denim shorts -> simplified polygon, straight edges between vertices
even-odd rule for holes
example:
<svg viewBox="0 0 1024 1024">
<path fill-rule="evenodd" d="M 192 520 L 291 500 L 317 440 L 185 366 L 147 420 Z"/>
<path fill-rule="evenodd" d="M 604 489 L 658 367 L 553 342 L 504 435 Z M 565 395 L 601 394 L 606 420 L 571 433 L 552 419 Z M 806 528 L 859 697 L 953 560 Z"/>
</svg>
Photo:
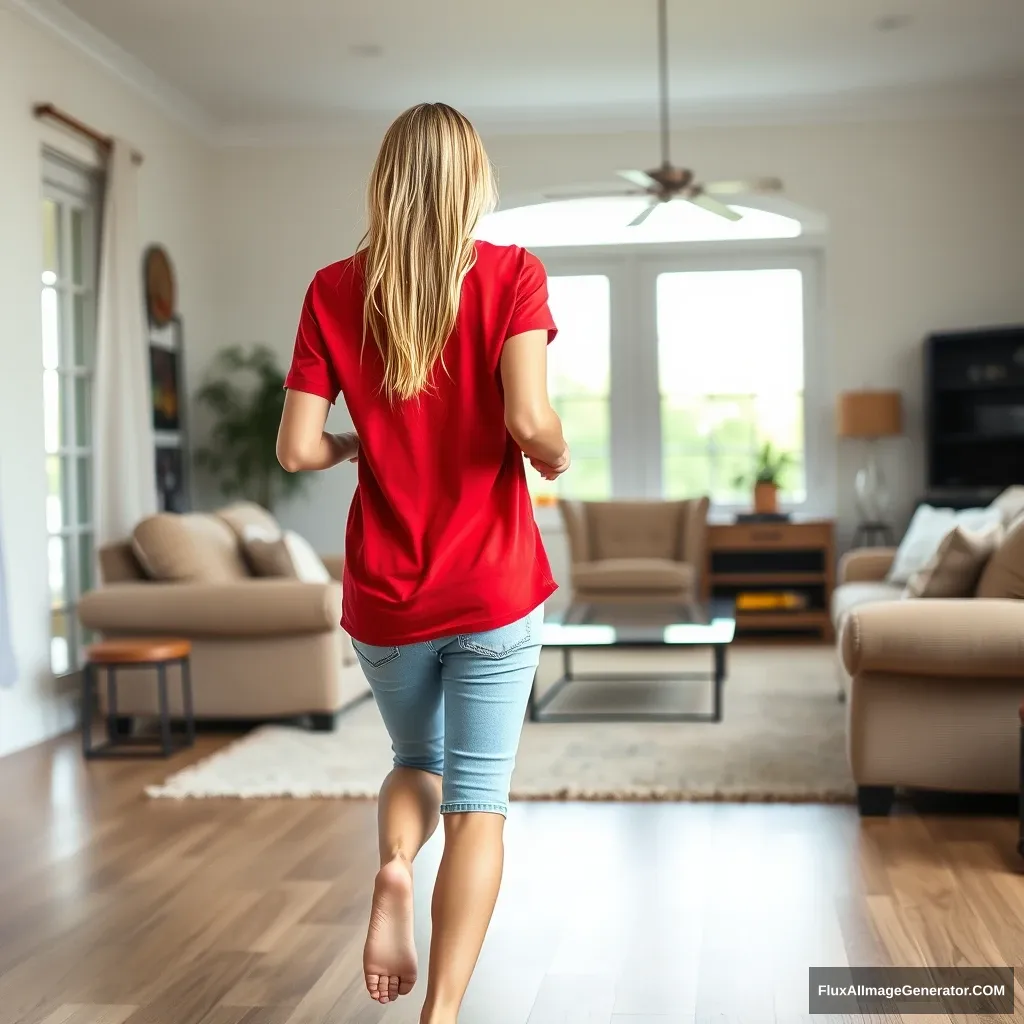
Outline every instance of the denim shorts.
<svg viewBox="0 0 1024 1024">
<path fill-rule="evenodd" d="M 395 765 L 421 770 L 442 776 L 442 813 L 487 812 L 506 814 L 511 778 L 528 700 L 539 660 L 543 610 L 542 606 L 508 626 L 483 632 L 453 636 L 415 644 L 380 647 L 353 641 L 353 645 L 391 738 Z"/>
</svg>

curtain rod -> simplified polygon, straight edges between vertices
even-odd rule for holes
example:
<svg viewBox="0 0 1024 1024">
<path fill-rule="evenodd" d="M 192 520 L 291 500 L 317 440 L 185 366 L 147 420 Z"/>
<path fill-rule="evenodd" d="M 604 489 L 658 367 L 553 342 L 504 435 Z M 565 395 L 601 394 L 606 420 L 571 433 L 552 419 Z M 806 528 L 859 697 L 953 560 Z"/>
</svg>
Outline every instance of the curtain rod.
<svg viewBox="0 0 1024 1024">
<path fill-rule="evenodd" d="M 58 123 L 74 132 L 87 138 L 101 148 L 104 152 L 109 153 L 113 145 L 112 138 L 101 133 L 61 110 L 51 103 L 36 104 L 33 108 L 34 116 L 38 119 L 47 119 Z M 133 150 L 131 156 L 134 164 L 139 165 L 143 162 L 143 156 L 138 152 Z"/>
</svg>

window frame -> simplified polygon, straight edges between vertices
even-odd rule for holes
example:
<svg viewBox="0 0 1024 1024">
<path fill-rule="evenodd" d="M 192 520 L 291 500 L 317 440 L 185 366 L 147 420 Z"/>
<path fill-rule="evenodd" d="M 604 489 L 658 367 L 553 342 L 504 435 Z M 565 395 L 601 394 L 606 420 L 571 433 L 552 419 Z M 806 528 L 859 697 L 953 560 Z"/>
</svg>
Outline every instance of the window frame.
<svg viewBox="0 0 1024 1024">
<path fill-rule="evenodd" d="M 795 268 L 802 273 L 804 305 L 804 452 L 806 495 L 803 503 L 783 502 L 782 509 L 808 516 L 828 516 L 835 513 L 835 443 L 830 385 L 830 353 L 825 334 L 824 248 L 820 241 L 803 235 L 796 238 L 696 243 L 643 243 L 627 246 L 539 247 L 534 249 L 550 276 L 602 273 L 609 277 L 611 310 L 611 492 L 613 498 L 660 499 L 662 470 L 660 388 L 658 365 L 656 286 L 661 273 Z M 722 517 L 749 510 L 749 505 L 715 503 L 712 514 Z M 537 509 L 540 525 L 554 527 L 559 517 L 551 509 Z"/>
<path fill-rule="evenodd" d="M 57 376 L 59 433 L 55 451 L 44 446 L 44 460 L 56 459 L 60 470 L 61 524 L 53 531 L 47 518 L 47 552 L 56 539 L 63 547 L 63 596 L 50 591 L 51 667 L 55 675 L 71 675 L 80 669 L 83 644 L 89 640 L 77 621 L 77 606 L 95 571 L 95 525 L 93 521 L 95 477 L 95 378 L 103 176 L 99 171 L 79 164 L 46 147 L 43 151 L 40 199 L 40 224 L 42 229 L 45 202 L 58 204 L 57 243 L 57 279 L 52 285 L 43 281 L 44 267 L 40 272 L 40 297 L 47 288 L 55 289 L 57 300 L 57 366 L 45 367 L 45 347 L 40 353 L 44 376 L 52 368 Z M 81 211 L 81 281 L 74 281 L 72 211 Z M 54 642 L 59 635 L 67 639 L 67 664 L 57 665 L 54 655 Z M 75 299 L 83 299 L 83 317 L 80 324 L 75 315 Z M 63 635 L 53 628 L 60 615 L 66 620 Z M 77 403 L 83 395 L 87 408 L 83 419 Z M 81 341 L 82 360 L 77 359 L 76 341 Z"/>
</svg>

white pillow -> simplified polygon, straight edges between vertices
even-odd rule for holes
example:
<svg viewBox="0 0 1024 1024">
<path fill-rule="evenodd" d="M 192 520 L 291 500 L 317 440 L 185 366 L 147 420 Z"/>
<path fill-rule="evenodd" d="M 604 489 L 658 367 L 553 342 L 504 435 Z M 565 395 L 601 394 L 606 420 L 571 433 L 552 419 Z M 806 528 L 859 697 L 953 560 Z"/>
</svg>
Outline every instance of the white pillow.
<svg viewBox="0 0 1024 1024">
<path fill-rule="evenodd" d="M 306 582 L 326 583 L 331 581 L 332 577 L 323 562 L 310 543 L 295 531 L 284 531 L 284 541 L 291 558 L 296 577 L 301 581 Z"/>
<path fill-rule="evenodd" d="M 916 511 L 900 544 L 887 578 L 888 582 L 905 586 L 912 576 L 926 566 L 936 554 L 944 538 L 958 525 L 970 531 L 983 531 L 1002 522 L 1002 512 L 997 508 L 981 508 L 958 510 L 921 505 Z"/>
</svg>

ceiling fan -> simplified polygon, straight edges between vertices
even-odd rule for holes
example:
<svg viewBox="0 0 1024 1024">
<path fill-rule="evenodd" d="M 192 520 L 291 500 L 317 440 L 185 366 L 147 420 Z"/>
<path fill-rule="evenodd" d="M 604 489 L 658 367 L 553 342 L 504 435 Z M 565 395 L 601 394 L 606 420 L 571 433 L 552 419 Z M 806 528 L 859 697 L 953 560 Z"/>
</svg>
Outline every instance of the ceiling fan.
<svg viewBox="0 0 1024 1024">
<path fill-rule="evenodd" d="M 731 221 L 742 220 L 742 215 L 720 200 L 719 196 L 774 193 L 782 190 L 782 182 L 776 178 L 763 178 L 750 180 L 722 181 L 705 184 L 698 183 L 692 170 L 673 165 L 669 156 L 670 133 L 668 66 L 667 0 L 658 0 L 658 29 L 661 165 L 655 169 L 618 171 L 618 175 L 638 187 L 622 191 L 601 191 L 570 195 L 550 194 L 545 198 L 560 199 L 591 197 L 649 195 L 652 201 L 630 222 L 630 226 L 640 226 L 659 205 L 677 199 L 682 199 Z"/>
</svg>

